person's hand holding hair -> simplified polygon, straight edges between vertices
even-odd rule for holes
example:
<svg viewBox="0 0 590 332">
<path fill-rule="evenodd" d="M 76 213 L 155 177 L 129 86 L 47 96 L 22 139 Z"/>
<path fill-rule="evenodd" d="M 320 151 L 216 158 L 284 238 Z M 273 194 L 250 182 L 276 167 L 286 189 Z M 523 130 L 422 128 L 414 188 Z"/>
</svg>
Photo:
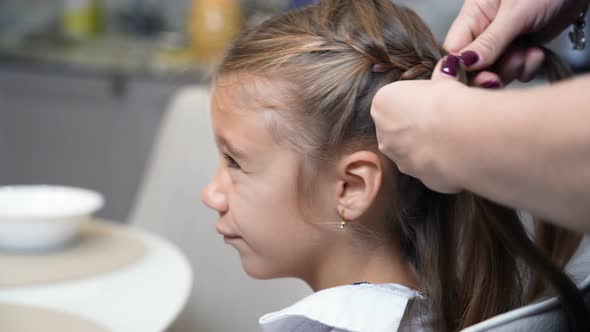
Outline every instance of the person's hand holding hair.
<svg viewBox="0 0 590 332">
<path fill-rule="evenodd" d="M 460 124 L 466 122 L 465 113 L 456 109 L 477 108 L 478 91 L 456 81 L 461 67 L 478 73 L 469 84 L 489 88 L 498 88 L 515 79 L 529 80 L 544 62 L 544 53 L 538 46 L 516 47 L 515 40 L 524 37 L 530 42 L 541 43 L 549 40 L 577 19 L 587 8 L 589 0 L 466 0 L 445 41 L 445 48 L 452 53 L 439 62 L 430 81 L 399 81 L 386 86 L 378 92 L 373 101 L 371 113 L 375 122 L 380 150 L 396 163 L 401 171 L 420 179 L 432 189 L 443 192 L 455 192 L 462 189 L 459 182 L 453 179 L 452 159 L 456 152 L 448 136 L 450 132 L 461 131 L 448 129 L 450 123 Z"/>
<path fill-rule="evenodd" d="M 531 80 L 544 61 L 543 51 L 537 46 L 554 38 L 577 19 L 580 14 L 585 12 L 588 6 L 588 0 L 466 0 L 457 18 L 452 25 L 443 46 L 451 53 L 458 54 L 467 69 L 475 71 L 488 70 L 497 74 L 503 83 L 508 83 L 513 80 L 527 81 Z M 479 85 L 489 82 L 491 77 L 489 73 L 483 72 L 476 77 L 473 83 Z"/>
</svg>

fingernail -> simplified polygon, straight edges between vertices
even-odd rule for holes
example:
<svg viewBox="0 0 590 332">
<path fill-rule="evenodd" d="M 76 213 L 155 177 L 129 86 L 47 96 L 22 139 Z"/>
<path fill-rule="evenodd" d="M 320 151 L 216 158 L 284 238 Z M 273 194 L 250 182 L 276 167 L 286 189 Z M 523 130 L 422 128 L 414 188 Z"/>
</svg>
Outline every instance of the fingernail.
<svg viewBox="0 0 590 332">
<path fill-rule="evenodd" d="M 485 82 L 479 86 L 483 87 L 481 88 L 490 89 L 497 89 L 501 87 L 501 85 L 499 81 L 492 80 L 490 81 Z"/>
<path fill-rule="evenodd" d="M 443 62 L 441 70 L 444 73 L 451 76 L 456 77 L 459 65 L 459 58 L 456 56 L 452 55 L 448 55 Z"/>
<path fill-rule="evenodd" d="M 466 51 L 458 55 L 460 61 L 467 67 L 469 67 L 473 65 L 479 61 L 479 57 L 478 54 L 472 51 Z"/>
</svg>

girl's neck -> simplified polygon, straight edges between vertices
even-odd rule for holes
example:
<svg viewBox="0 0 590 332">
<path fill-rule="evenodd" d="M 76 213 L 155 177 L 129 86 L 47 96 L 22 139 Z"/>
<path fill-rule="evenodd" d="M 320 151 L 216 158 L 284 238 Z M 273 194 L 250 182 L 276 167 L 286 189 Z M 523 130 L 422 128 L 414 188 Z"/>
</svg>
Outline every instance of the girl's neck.
<svg viewBox="0 0 590 332">
<path fill-rule="evenodd" d="M 413 289 L 417 289 L 417 284 L 416 277 L 409 265 L 405 260 L 400 257 L 400 250 L 391 246 L 383 245 L 360 251 L 358 246 L 351 246 L 347 248 L 333 248 L 332 252 L 325 252 L 318 261 L 317 268 L 309 276 L 304 279 L 310 286 L 315 291 L 338 286 L 352 284 L 357 282 L 382 283 L 397 283 Z"/>
</svg>

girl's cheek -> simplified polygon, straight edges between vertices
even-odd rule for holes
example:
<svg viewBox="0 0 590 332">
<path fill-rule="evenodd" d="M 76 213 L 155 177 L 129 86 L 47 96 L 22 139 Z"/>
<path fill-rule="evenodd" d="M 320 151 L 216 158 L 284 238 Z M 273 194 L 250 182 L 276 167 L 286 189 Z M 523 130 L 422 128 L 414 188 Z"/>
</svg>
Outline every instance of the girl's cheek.
<svg viewBox="0 0 590 332">
<path fill-rule="evenodd" d="M 233 180 L 228 191 L 228 197 L 232 197 L 235 200 L 245 196 L 246 192 L 246 188 L 249 187 L 242 182 L 244 181 L 237 180 Z"/>
</svg>

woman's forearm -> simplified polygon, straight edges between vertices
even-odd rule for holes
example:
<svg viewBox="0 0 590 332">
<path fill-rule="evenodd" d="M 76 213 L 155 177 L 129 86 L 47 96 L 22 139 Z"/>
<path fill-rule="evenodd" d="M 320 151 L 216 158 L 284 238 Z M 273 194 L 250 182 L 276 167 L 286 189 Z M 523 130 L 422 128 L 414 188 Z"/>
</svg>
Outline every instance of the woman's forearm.
<svg viewBox="0 0 590 332">
<path fill-rule="evenodd" d="M 536 215 L 573 229 L 590 231 L 590 76 L 551 86 L 528 90 L 486 91 L 471 90 L 468 101 L 455 99 L 456 104 L 449 116 L 450 126 L 439 135 L 448 142 L 443 147 L 449 174 L 466 189 L 506 205 L 527 210 Z"/>
</svg>

